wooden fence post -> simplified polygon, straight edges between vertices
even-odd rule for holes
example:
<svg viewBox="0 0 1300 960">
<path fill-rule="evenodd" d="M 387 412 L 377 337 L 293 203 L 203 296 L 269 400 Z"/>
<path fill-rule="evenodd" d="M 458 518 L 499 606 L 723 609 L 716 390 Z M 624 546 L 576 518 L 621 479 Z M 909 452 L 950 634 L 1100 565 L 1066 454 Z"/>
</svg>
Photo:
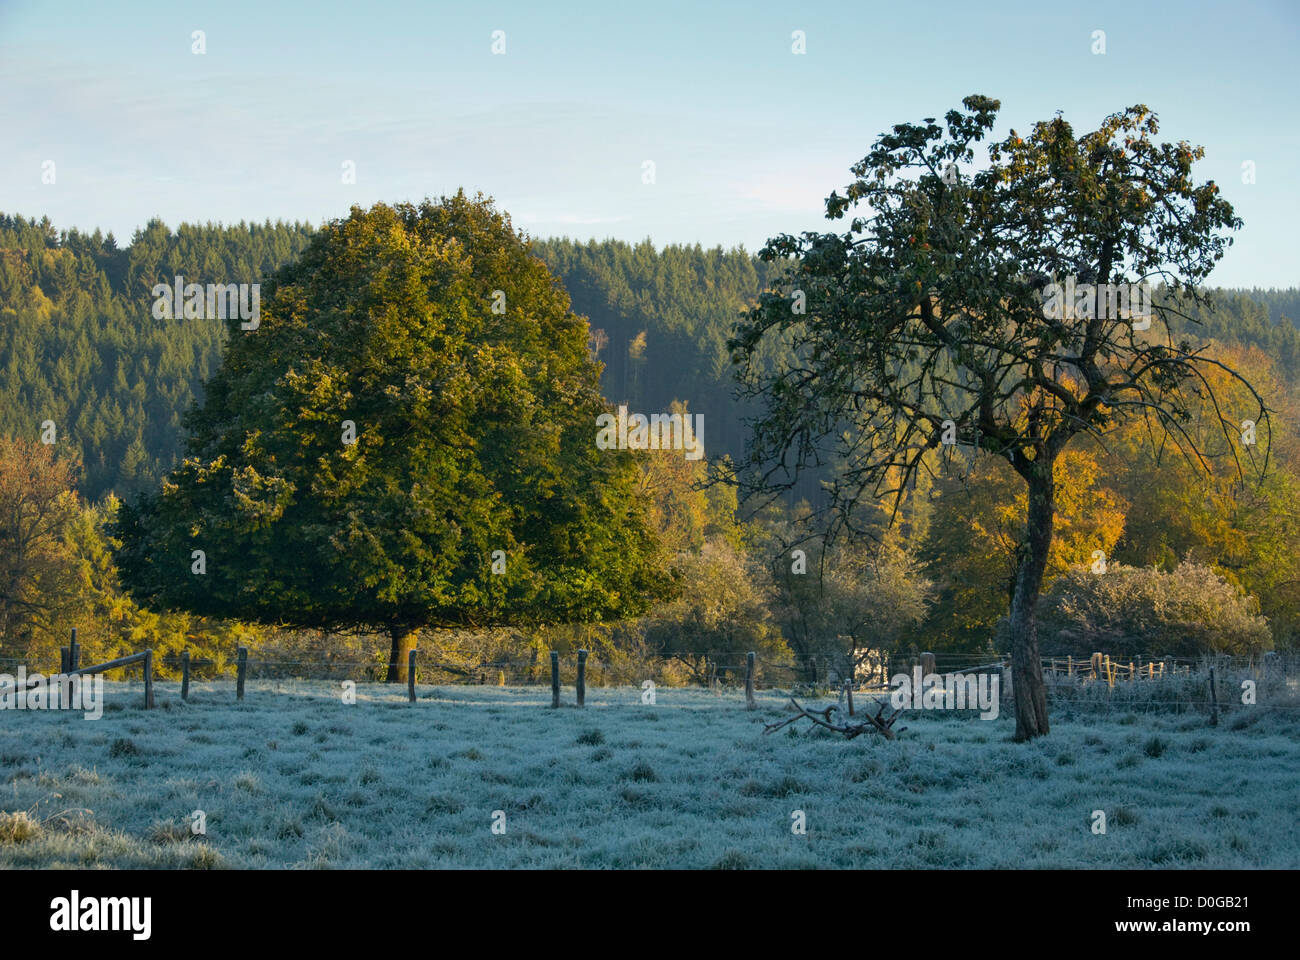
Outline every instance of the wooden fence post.
<svg viewBox="0 0 1300 960">
<path fill-rule="evenodd" d="M 935 673 L 935 655 L 931 652 L 921 652 L 920 657 L 923 677 Z"/>
<path fill-rule="evenodd" d="M 1067 655 L 1067 678 L 1071 677 L 1073 672 L 1073 659 L 1071 655 Z"/>
<path fill-rule="evenodd" d="M 1265 680 L 1269 680 L 1276 676 L 1281 676 L 1281 666 L 1278 654 L 1274 651 L 1268 651 L 1263 655 L 1262 664 Z"/>
<path fill-rule="evenodd" d="M 416 665 L 416 650 L 413 646 L 408 652 L 408 692 L 409 702 L 414 703 L 416 700 L 415 685 Z"/>
<path fill-rule="evenodd" d="M 247 660 L 247 648 L 243 646 L 239 646 L 237 652 L 237 699 L 242 701 L 244 697 Z"/>
<path fill-rule="evenodd" d="M 585 680 L 586 664 L 588 653 L 585 649 L 578 650 L 578 661 L 576 687 L 576 699 L 577 705 L 580 709 L 585 706 Z"/>
<path fill-rule="evenodd" d="M 550 651 L 551 665 L 552 708 L 558 708 L 560 705 L 560 683 L 559 656 L 557 651 Z"/>
<path fill-rule="evenodd" d="M 754 675 L 756 656 L 755 652 L 749 651 L 746 657 L 745 692 L 747 709 L 755 709 L 756 705 L 754 698 Z"/>
<path fill-rule="evenodd" d="M 79 669 L 80 651 L 80 645 L 78 639 L 78 629 L 75 627 L 71 629 L 71 638 L 69 648 L 69 670 L 75 670 Z"/>
<path fill-rule="evenodd" d="M 1102 671 L 1103 655 L 1099 652 L 1094 652 L 1091 658 L 1090 665 L 1092 675 L 1094 679 L 1101 679 Z"/>
<path fill-rule="evenodd" d="M 145 708 L 149 709 L 154 707 L 153 682 L 153 651 L 150 649 L 145 651 L 144 664 L 144 686 Z"/>
<path fill-rule="evenodd" d="M 191 656 L 190 652 L 187 648 L 181 655 L 182 676 L 181 695 L 182 700 L 187 700 L 189 691 L 190 679 L 190 666 Z"/>
<path fill-rule="evenodd" d="M 60 649 L 60 673 L 65 674 L 71 672 L 70 661 L 70 651 L 68 646 L 62 646 Z"/>
<path fill-rule="evenodd" d="M 1217 695 L 1215 685 L 1215 672 L 1213 667 L 1209 668 L 1209 677 L 1211 712 L 1211 725 L 1217 726 L 1218 720 Z"/>
<path fill-rule="evenodd" d="M 847 705 L 849 716 L 854 716 L 853 691 L 852 684 L 852 680 L 845 680 L 845 686 Z"/>
</svg>

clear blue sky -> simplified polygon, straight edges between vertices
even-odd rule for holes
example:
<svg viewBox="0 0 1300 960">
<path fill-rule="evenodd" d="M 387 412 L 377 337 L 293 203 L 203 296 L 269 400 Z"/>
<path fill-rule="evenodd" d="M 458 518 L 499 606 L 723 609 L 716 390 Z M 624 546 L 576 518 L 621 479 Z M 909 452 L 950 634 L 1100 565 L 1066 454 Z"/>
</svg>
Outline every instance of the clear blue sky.
<svg viewBox="0 0 1300 960">
<path fill-rule="evenodd" d="M 125 3 L 0 0 L 0 211 L 50 217 L 58 227 L 113 230 L 122 243 L 152 215 L 168 222 L 333 218 L 352 205 L 435 196 L 461 186 L 491 194 L 528 233 L 759 247 L 770 235 L 822 227 L 822 202 L 880 132 L 899 122 L 940 115 L 972 92 L 1002 100 L 999 134 L 1061 111 L 1079 129 L 1089 129 L 1107 114 L 1142 101 L 1160 114 L 1162 139 L 1187 139 L 1208 149 L 1197 174 L 1218 181 L 1247 224 L 1212 280 L 1223 285 L 1300 285 L 1295 236 L 1300 213 L 1300 4 L 1294 0 L 1087 3 L 743 2 L 401 3 L 147 0 Z M 807 54 L 791 54 L 793 30 L 807 34 Z M 206 55 L 191 53 L 193 30 L 206 31 Z M 491 54 L 492 31 L 505 30 L 506 54 Z M 1092 31 L 1105 30 L 1107 53 L 1092 54 Z M 356 184 L 340 183 L 343 161 L 356 164 Z M 55 160 L 56 184 L 41 184 L 45 160 Z M 1242 184 L 1241 164 L 1255 162 L 1257 183 Z M 656 184 L 641 183 L 644 160 L 655 162 Z"/>
</svg>

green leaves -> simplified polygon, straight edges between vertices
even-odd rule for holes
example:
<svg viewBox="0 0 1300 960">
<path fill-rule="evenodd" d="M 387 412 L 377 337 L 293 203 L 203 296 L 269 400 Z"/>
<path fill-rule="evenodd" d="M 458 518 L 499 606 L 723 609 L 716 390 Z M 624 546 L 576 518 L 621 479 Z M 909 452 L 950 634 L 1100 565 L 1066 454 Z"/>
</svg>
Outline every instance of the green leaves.
<svg viewBox="0 0 1300 960">
<path fill-rule="evenodd" d="M 489 201 L 458 194 L 439 203 L 358 209 L 320 231 L 302 257 L 267 283 L 260 328 L 251 334 L 234 330 L 226 362 L 189 420 L 191 459 L 123 519 L 120 556 L 124 579 L 138 595 L 190 610 L 298 625 L 480 625 L 634 616 L 656 595 L 656 546 L 634 494 L 635 472 L 629 459 L 595 450 L 595 417 L 605 409 L 587 350 L 588 329 L 547 270 Z M 194 577 L 185 559 L 193 548 L 206 550 L 209 572 Z M 505 574 L 491 571 L 494 551 L 505 551 Z M 343 422 L 350 421 L 355 443 L 344 441 Z"/>
<path fill-rule="evenodd" d="M 1096 131 L 1079 136 L 1060 115 L 989 146 L 990 166 L 955 182 L 943 174 L 947 163 L 973 157 L 972 146 L 992 128 L 998 103 L 974 95 L 946 117 L 947 133 L 933 122 L 895 125 L 853 169 L 856 180 L 827 201 L 827 218 L 840 219 L 856 204 L 868 205 L 871 216 L 854 218 L 849 233 L 776 237 L 762 252 L 766 259 L 791 258 L 791 280 L 807 293 L 807 315 L 796 325 L 780 297 L 766 297 L 750 312 L 730 342 L 747 396 L 766 401 L 768 414 L 756 421 L 749 466 L 757 470 L 751 490 L 792 486 L 791 472 L 822 463 L 833 448 L 851 468 L 840 488 L 854 498 L 902 494 L 898 476 L 913 473 L 940 423 L 948 419 L 979 432 L 1016 470 L 1055 458 L 1075 433 L 1099 432 L 1128 417 L 1153 416 L 1162 426 L 1176 422 L 1188 403 L 1182 392 L 1201 357 L 1166 342 L 1119 317 L 1053 318 L 1044 311 L 1043 284 L 1068 275 L 1083 284 L 1123 284 L 1163 276 L 1171 288 L 1191 292 L 1223 253 L 1226 231 L 1241 225 L 1211 183 L 1193 187 L 1189 167 L 1203 152 L 1186 144 L 1154 144 L 1155 118 L 1143 104 L 1108 117 Z M 806 362 L 770 369 L 760 358 L 761 345 L 776 340 Z M 1168 328 L 1174 314 L 1159 308 L 1155 320 Z"/>
</svg>

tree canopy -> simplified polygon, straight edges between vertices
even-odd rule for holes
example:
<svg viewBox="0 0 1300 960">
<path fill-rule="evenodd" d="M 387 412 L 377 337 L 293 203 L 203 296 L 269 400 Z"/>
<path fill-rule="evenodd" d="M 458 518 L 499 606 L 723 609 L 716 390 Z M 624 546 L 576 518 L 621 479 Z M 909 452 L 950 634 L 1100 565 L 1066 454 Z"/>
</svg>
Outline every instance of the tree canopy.
<svg viewBox="0 0 1300 960">
<path fill-rule="evenodd" d="M 1203 149 L 1154 141 L 1157 118 L 1142 104 L 1108 117 L 1097 130 L 1079 136 L 1061 115 L 988 146 L 988 166 L 973 171 L 974 147 L 992 129 L 1000 103 L 985 96 L 970 96 L 939 125 L 933 118 L 894 126 L 852 170 L 855 181 L 825 202 L 828 219 L 851 218 L 847 232 L 776 237 L 760 252 L 763 259 L 791 263 L 786 279 L 739 324 L 731 343 L 747 395 L 765 399 L 766 411 L 755 420 L 749 464 L 758 474 L 752 492 L 780 489 L 835 446 L 839 464 L 827 508 L 836 524 L 852 530 L 862 502 L 891 496 L 900 504 L 931 451 L 951 440 L 1003 458 L 1027 485 L 1026 523 L 1017 546 L 1010 621 L 1017 729 L 1021 741 L 1048 732 L 1048 720 L 1036 636 L 1035 608 L 1050 557 L 1057 502 L 1056 460 L 1076 436 L 1102 437 L 1134 418 L 1181 447 L 1191 461 L 1204 465 L 1212 454 L 1185 425 L 1202 397 L 1216 392 L 1207 370 L 1222 370 L 1243 384 L 1256 402 L 1245 416 L 1260 422 L 1268 417 L 1258 393 L 1181 331 L 1189 316 L 1183 304 L 1203 302 L 1200 286 L 1241 223 L 1214 183 L 1194 184 L 1190 168 Z M 1162 280 L 1171 295 L 1140 315 L 1114 293 Z M 776 370 L 761 363 L 762 345 L 782 345 Z M 1235 437 L 1238 423 L 1221 414 L 1220 434 Z"/>
<path fill-rule="evenodd" d="M 408 639 L 416 628 L 598 620 L 636 615 L 664 589 L 656 543 L 635 493 L 637 477 L 630 455 L 594 446 L 595 418 L 607 408 L 598 391 L 598 366 L 588 357 L 588 324 L 572 311 L 562 287 L 490 201 L 458 195 L 435 202 L 358 209 L 317 233 L 299 261 L 280 270 L 264 289 L 258 329 L 232 329 L 226 359 L 188 420 L 187 456 L 156 492 L 122 509 L 117 527 L 122 578 L 135 596 L 189 611 L 304 626 L 363 626 L 386 630 L 393 638 L 390 680 L 402 676 Z"/>
<path fill-rule="evenodd" d="M 55 548 L 66 576 L 43 578 L 50 615 L 10 618 L 0 653 L 52 663 L 74 625 L 88 656 L 101 661 L 151 644 L 163 670 L 173 669 L 176 650 L 219 661 L 242 641 L 270 660 L 388 660 L 365 632 L 324 628 L 301 630 L 209 617 L 155 613 L 120 595 L 102 524 L 114 514 L 113 492 L 129 501 L 139 490 L 156 490 L 183 450 L 182 417 L 240 332 L 207 320 L 157 320 L 150 315 L 151 286 L 183 274 L 187 281 L 258 282 L 299 256 L 317 230 L 305 224 L 146 224 L 126 243 L 41 220 L 0 215 L 0 435 L 34 441 L 53 419 L 60 456 L 80 454 L 86 468 L 67 476 L 85 502 Z M 764 602 L 792 649 L 802 669 L 850 655 L 855 619 L 895 586 L 911 597 L 928 580 L 923 619 L 893 629 L 871 614 L 854 648 L 992 657 L 1005 651 L 1001 630 L 1028 504 L 1027 487 L 1003 457 L 965 444 L 927 450 L 928 469 L 915 478 L 896 525 L 914 567 L 882 567 L 863 544 L 836 543 L 822 555 L 817 529 L 800 529 L 789 541 L 808 550 L 808 577 L 790 576 L 791 557 L 755 526 L 782 534 L 789 509 L 776 509 L 753 524 L 732 517 L 734 503 L 714 500 L 734 488 L 688 489 L 727 456 L 744 457 L 746 437 L 740 417 L 762 410 L 762 397 L 732 398 L 726 335 L 735 317 L 786 267 L 783 259 L 765 262 L 740 249 L 547 239 L 530 242 L 592 324 L 588 349 L 599 365 L 602 395 L 640 411 L 672 410 L 677 399 L 704 415 L 708 462 L 667 455 L 642 456 L 638 497 L 647 501 L 651 523 L 684 573 L 707 541 L 722 537 L 742 553 L 749 572 L 776 579 Z M 1169 570 L 1189 556 L 1257 599 L 1278 649 L 1294 648 L 1300 635 L 1300 530 L 1295 511 L 1300 472 L 1296 425 L 1300 298 L 1295 290 L 1213 290 L 1200 302 L 1180 301 L 1179 336 L 1243 375 L 1277 413 L 1259 426 L 1257 446 L 1227 445 L 1222 419 L 1247 419 L 1255 398 L 1223 370 L 1205 370 L 1224 407 L 1216 412 L 1210 393 L 1200 398 L 1184 428 L 1211 452 L 1209 473 L 1138 419 L 1106 433 L 1104 445 L 1081 436 L 1056 462 L 1057 510 L 1045 586 L 1100 549 L 1112 564 Z M 694 645 L 671 635 L 687 606 L 651 609 L 656 644 L 646 644 L 645 617 L 524 631 L 506 627 L 483 634 L 470 628 L 421 636 L 439 660 L 472 666 L 495 642 L 529 664 L 538 649 L 587 646 L 604 669 L 618 659 L 629 678 L 645 677 L 637 657 Z M 804 498 L 816 508 L 827 504 L 820 485 L 840 468 L 830 448 L 821 466 L 806 470 L 783 498 L 787 508 Z M 1242 485 L 1228 453 L 1233 448 L 1269 468 L 1263 484 Z M 760 364 L 774 369 L 790 345 L 769 341 Z M 1146 655 L 1139 634 L 1128 634 L 1115 654 Z M 845 622 L 802 625 L 803 611 L 840 615 Z M 877 534 L 882 514 L 873 508 L 857 514 Z M 705 571 L 720 570 L 726 552 L 714 550 Z M 1158 285 L 1156 302 L 1173 296 Z"/>
</svg>

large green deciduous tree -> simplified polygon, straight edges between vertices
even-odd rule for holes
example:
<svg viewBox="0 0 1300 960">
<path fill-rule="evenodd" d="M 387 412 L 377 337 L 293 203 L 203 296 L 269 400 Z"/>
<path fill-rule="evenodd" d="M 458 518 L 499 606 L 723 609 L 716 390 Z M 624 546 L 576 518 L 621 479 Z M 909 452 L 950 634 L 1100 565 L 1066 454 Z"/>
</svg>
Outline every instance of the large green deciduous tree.
<svg viewBox="0 0 1300 960">
<path fill-rule="evenodd" d="M 406 655 L 420 627 L 476 627 L 598 620 L 640 614 L 664 589 L 658 544 L 635 492 L 638 473 L 629 455 L 595 448 L 596 417 L 607 409 L 598 389 L 599 367 L 588 358 L 588 322 L 572 312 L 566 292 L 491 201 L 459 194 L 436 203 L 358 208 L 318 233 L 299 261 L 280 270 L 262 291 L 260 324 L 249 331 L 230 321 L 231 343 L 220 370 L 207 385 L 205 400 L 188 416 L 187 456 L 154 493 L 121 510 L 117 530 L 122 581 L 137 598 L 196 613 L 307 627 L 376 629 L 392 638 L 388 681 L 404 680 Z"/>
<path fill-rule="evenodd" d="M 1047 734 L 1049 727 L 1036 635 L 1035 608 L 1050 554 L 1056 505 L 1055 463 L 1072 438 L 1084 433 L 1100 438 L 1127 420 L 1146 418 L 1153 437 L 1168 436 L 1203 466 L 1207 454 L 1183 425 L 1215 387 L 1205 372 L 1219 364 L 1185 339 L 1186 307 L 1206 299 L 1199 289 L 1240 222 L 1213 182 L 1195 185 L 1190 167 L 1204 152 L 1185 143 L 1156 143 L 1157 118 L 1141 105 L 1109 117 L 1094 131 L 1078 137 L 1061 116 L 989 146 L 987 167 L 973 171 L 974 145 L 991 130 L 1000 104 L 973 95 L 945 116 L 946 129 L 932 120 L 894 126 L 853 169 L 854 183 L 826 200 L 829 219 L 854 213 L 847 233 L 776 237 L 760 253 L 764 259 L 791 263 L 786 289 L 770 291 L 739 325 L 730 343 L 748 394 L 765 399 L 767 409 L 754 423 L 750 460 L 756 488 L 780 488 L 835 447 L 842 465 L 830 489 L 833 526 L 852 523 L 862 502 L 904 497 L 911 481 L 946 437 L 1004 458 L 1027 486 L 1027 521 L 1018 546 L 1010 616 L 1017 740 Z M 1169 291 L 1145 318 L 1104 287 L 1160 281 Z M 1266 416 L 1261 402 L 1253 410 L 1224 410 L 1219 420 L 1225 437 L 1235 436 L 1240 419 Z M 773 368 L 761 360 L 774 341 L 789 350 Z"/>
</svg>

